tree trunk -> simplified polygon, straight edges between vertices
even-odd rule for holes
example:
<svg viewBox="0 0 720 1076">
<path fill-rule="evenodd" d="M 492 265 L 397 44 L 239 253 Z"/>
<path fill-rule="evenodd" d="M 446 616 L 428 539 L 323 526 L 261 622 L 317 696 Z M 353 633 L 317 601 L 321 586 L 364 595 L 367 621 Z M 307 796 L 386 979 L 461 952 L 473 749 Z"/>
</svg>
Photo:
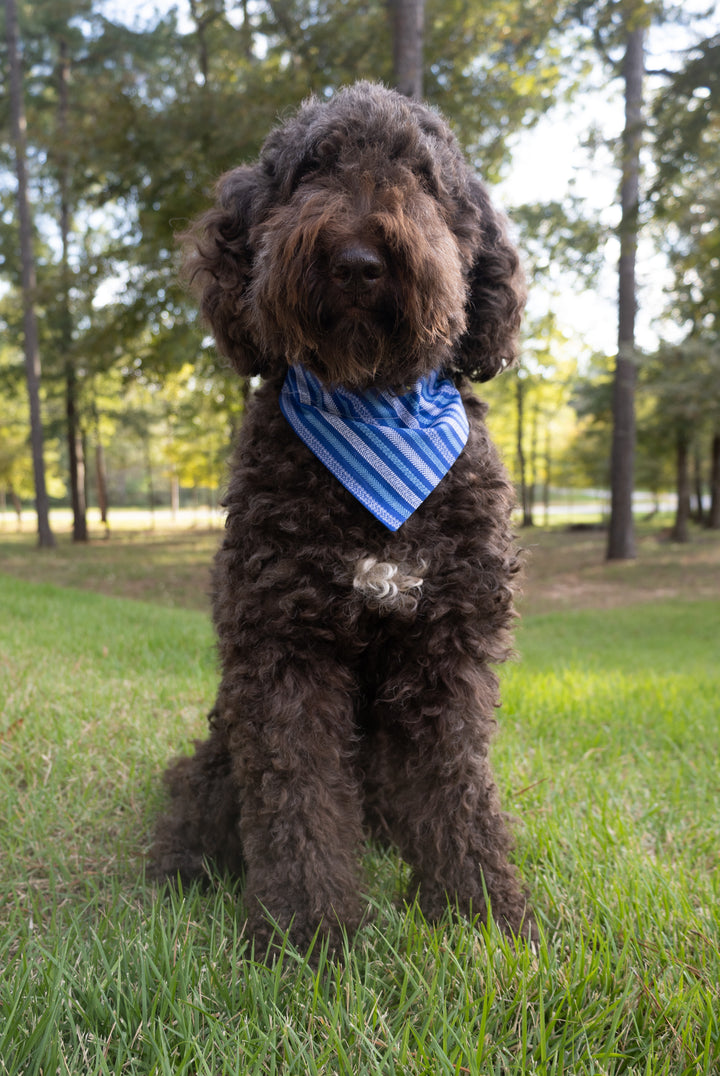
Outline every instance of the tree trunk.
<svg viewBox="0 0 720 1076">
<path fill-rule="evenodd" d="M 178 472 L 174 470 L 171 474 L 171 517 L 173 521 L 176 521 L 179 512 L 180 504 L 180 486 Z"/>
<path fill-rule="evenodd" d="M 100 512 L 101 521 L 105 528 L 105 537 L 109 538 L 107 474 L 104 451 L 100 430 L 99 417 L 96 398 L 93 393 L 91 409 L 93 421 L 95 449 L 95 471 L 98 507 Z"/>
<path fill-rule="evenodd" d="M 202 78 L 202 85 L 207 87 L 209 65 L 207 43 L 205 35 L 206 23 L 198 10 L 196 0 L 189 0 L 189 3 L 191 16 L 195 23 L 195 31 L 198 43 L 198 54 L 200 71 Z"/>
<path fill-rule="evenodd" d="M 59 47 L 58 84 L 58 138 L 61 256 L 61 290 L 60 347 L 65 367 L 66 413 L 66 428 L 71 499 L 73 518 L 73 542 L 86 542 L 88 538 L 85 491 L 85 465 L 77 402 L 77 374 L 72 353 L 72 319 L 70 299 L 69 236 L 70 232 L 68 119 L 69 105 L 69 62 L 67 42 L 61 39 Z"/>
<path fill-rule="evenodd" d="M 720 433 L 715 433 L 713 437 L 712 444 L 711 481 L 711 499 L 709 516 L 707 522 L 708 529 L 720 529 Z"/>
<path fill-rule="evenodd" d="M 78 421 L 76 396 L 77 392 L 75 369 L 70 359 L 66 366 L 66 417 L 70 486 L 73 517 L 73 542 L 86 542 L 88 538 L 85 487 L 85 460 L 82 435 Z"/>
<path fill-rule="evenodd" d="M 700 453 L 700 448 L 697 440 L 695 440 L 693 452 L 693 479 L 695 503 L 695 508 L 692 514 L 694 520 L 702 527 L 704 520 L 703 487 L 702 464 Z"/>
<path fill-rule="evenodd" d="M 537 493 L 539 469 L 538 463 L 539 457 L 539 447 L 538 443 L 539 433 L 539 407 L 536 402 L 532 412 L 531 435 L 530 471 L 529 488 L 529 503 L 531 518 L 534 514 Z"/>
<path fill-rule="evenodd" d="M 17 531 L 20 532 L 22 529 L 22 502 L 11 485 L 10 490 L 9 490 L 16 516 Z"/>
<path fill-rule="evenodd" d="M 551 450 L 550 425 L 548 421 L 545 431 L 545 445 L 544 462 L 545 468 L 543 490 L 544 518 L 544 523 L 545 527 L 549 527 L 550 516 L 551 466 L 552 468 Z"/>
<path fill-rule="evenodd" d="M 100 513 L 102 523 L 105 529 L 105 537 L 109 537 L 108 508 L 107 479 L 103 446 L 99 436 L 99 432 L 96 432 L 95 459 L 96 481 L 98 506 Z"/>
<path fill-rule="evenodd" d="M 643 125 L 642 110 L 642 84 L 644 69 L 644 29 L 636 28 L 629 33 L 624 63 L 625 97 L 625 126 L 623 140 L 619 277 L 618 350 L 613 390 L 613 431 L 611 461 L 611 510 L 607 551 L 607 560 L 633 559 L 636 555 L 632 503 L 634 479 L 635 431 L 635 388 L 637 376 L 635 357 L 635 325 L 636 303 L 635 268 L 638 228 L 639 192 L 639 159 Z"/>
<path fill-rule="evenodd" d="M 49 521 L 49 507 L 45 479 L 43 433 L 40 404 L 40 389 L 41 369 L 37 325 L 34 304 L 36 281 L 32 242 L 32 220 L 28 193 L 26 161 L 25 123 L 18 39 L 17 11 L 15 0 L 5 0 L 12 137 L 15 148 L 22 290 L 24 318 L 24 351 L 30 415 L 31 438 L 39 546 L 46 548 L 56 545 Z"/>
<path fill-rule="evenodd" d="M 677 490 L 677 505 L 675 522 L 671 532 L 671 540 L 684 543 L 689 541 L 690 498 L 690 485 L 688 463 L 688 439 L 686 433 L 680 432 L 677 438 L 677 478 L 676 482 Z"/>
<path fill-rule="evenodd" d="M 250 62 L 252 58 L 252 39 L 253 33 L 249 18 L 248 0 L 241 0 L 241 8 L 243 15 L 241 32 L 242 36 L 242 54 L 246 61 Z"/>
<path fill-rule="evenodd" d="M 148 503 L 151 519 L 151 529 L 155 530 L 155 501 L 154 478 L 150 447 L 150 438 L 148 433 L 144 439 L 146 473 L 148 488 Z"/>
<path fill-rule="evenodd" d="M 394 81 L 397 89 L 406 96 L 417 99 L 422 98 L 422 65 L 424 18 L 424 0 L 389 0 L 389 5 L 392 24 Z"/>
<path fill-rule="evenodd" d="M 522 527 L 528 527 L 533 526 L 532 508 L 530 499 L 527 479 L 525 455 L 523 447 L 524 419 L 524 388 L 522 378 L 517 374 L 516 379 L 516 412 L 517 416 L 516 435 L 517 464 L 520 483 L 522 514 Z"/>
</svg>

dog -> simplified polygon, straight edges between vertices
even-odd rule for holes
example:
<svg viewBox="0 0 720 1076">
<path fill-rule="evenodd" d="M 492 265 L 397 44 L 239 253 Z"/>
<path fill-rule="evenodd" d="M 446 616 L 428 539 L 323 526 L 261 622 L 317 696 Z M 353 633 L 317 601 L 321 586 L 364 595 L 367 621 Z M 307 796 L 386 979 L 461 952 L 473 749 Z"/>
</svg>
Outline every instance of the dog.
<svg viewBox="0 0 720 1076">
<path fill-rule="evenodd" d="M 483 184 L 468 166 L 448 125 L 435 110 L 374 83 L 358 82 L 326 100 L 311 98 L 267 137 L 256 163 L 237 167 L 219 180 L 216 202 L 184 236 L 187 270 L 220 353 L 255 386 L 237 442 L 226 498 L 226 530 L 213 569 L 213 612 L 222 676 L 206 739 L 165 774 L 170 803 L 155 833 L 153 857 L 161 876 L 202 876 L 208 862 L 243 877 L 249 928 L 258 944 L 269 944 L 277 927 L 304 948 L 320 933 L 334 950 L 364 919 L 362 849 L 368 836 L 393 845 L 411 868 L 410 894 L 433 921 L 451 906 L 515 935 L 533 936 L 533 918 L 524 889 L 509 858 L 513 842 L 487 758 L 499 699 L 495 665 L 509 656 L 518 563 L 510 521 L 514 492 L 484 425 L 486 409 L 470 383 L 487 380 L 514 362 L 525 295 L 518 255 Z"/>
</svg>

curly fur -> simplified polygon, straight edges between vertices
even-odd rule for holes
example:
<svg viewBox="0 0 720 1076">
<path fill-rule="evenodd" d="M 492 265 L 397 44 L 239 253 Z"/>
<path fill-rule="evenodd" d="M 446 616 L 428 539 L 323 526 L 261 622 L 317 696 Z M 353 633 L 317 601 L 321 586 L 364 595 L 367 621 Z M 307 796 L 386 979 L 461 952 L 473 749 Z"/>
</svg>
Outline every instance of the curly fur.
<svg viewBox="0 0 720 1076">
<path fill-rule="evenodd" d="M 487 758 L 499 688 L 492 667 L 511 651 L 512 599 L 517 563 L 509 522 L 513 492 L 484 426 L 485 409 L 467 381 L 488 379 L 513 361 L 524 296 L 517 255 L 482 184 L 468 168 L 449 129 L 436 112 L 376 85 L 361 82 L 326 101 L 312 99 L 268 137 L 256 164 L 235 169 L 219 180 L 216 204 L 185 237 L 188 272 L 219 347 L 242 375 L 262 375 L 239 436 L 228 488 L 226 534 L 214 564 L 214 616 L 222 674 L 208 739 L 167 771 L 171 804 L 158 826 L 153 852 L 159 872 L 193 877 L 208 857 L 232 871 L 244 870 L 249 926 L 260 939 L 272 936 L 266 913 L 306 945 L 319 927 L 335 944 L 363 915 L 361 848 L 368 833 L 392 842 L 413 868 L 413 886 L 427 915 L 438 916 L 451 900 L 466 914 L 492 915 L 509 931 L 532 934 L 532 918 L 509 856 L 512 843 Z M 442 369 L 460 386 L 471 428 L 467 446 L 438 487 L 396 533 L 389 532 L 346 491 L 295 435 L 277 406 L 287 363 L 301 361 L 329 385 L 401 389 L 432 369 Z"/>
<path fill-rule="evenodd" d="M 358 561 L 352 586 L 363 595 L 367 606 L 388 612 L 404 610 L 410 612 L 416 612 L 423 578 L 406 572 L 402 566 L 388 562 L 382 562 L 373 557 L 365 557 Z M 418 570 L 424 571 L 426 567 L 423 561 Z"/>
</svg>

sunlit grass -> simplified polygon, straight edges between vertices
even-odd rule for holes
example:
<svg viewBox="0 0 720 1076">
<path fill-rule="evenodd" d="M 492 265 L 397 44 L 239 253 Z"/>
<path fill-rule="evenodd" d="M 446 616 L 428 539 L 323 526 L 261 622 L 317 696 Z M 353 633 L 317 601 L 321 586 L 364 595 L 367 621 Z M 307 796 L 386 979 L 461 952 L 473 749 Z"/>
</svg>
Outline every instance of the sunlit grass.
<svg viewBox="0 0 720 1076">
<path fill-rule="evenodd" d="M 245 934 L 241 894 L 227 881 L 178 893 L 144 883 L 143 850 L 161 794 L 159 776 L 168 756 L 200 734 L 217 682 L 209 619 L 203 614 L 0 577 L 0 785 L 4 814 L 0 842 L 0 1074 L 95 1073 L 182 1074 L 293 1073 L 652 1074 L 713 1076 L 720 1068 L 720 870 L 720 788 L 717 775 L 720 609 L 711 601 L 527 617 L 518 634 L 522 661 L 503 670 L 504 705 L 493 757 L 504 804 L 517 819 L 517 860 L 531 890 L 544 939 L 536 951 L 509 943 L 494 930 L 448 918 L 433 928 L 397 900 L 405 871 L 396 857 L 374 850 L 368 856 L 368 887 L 374 913 L 338 962 L 320 953 L 318 967 L 286 944 L 278 963 L 267 965 Z"/>
</svg>

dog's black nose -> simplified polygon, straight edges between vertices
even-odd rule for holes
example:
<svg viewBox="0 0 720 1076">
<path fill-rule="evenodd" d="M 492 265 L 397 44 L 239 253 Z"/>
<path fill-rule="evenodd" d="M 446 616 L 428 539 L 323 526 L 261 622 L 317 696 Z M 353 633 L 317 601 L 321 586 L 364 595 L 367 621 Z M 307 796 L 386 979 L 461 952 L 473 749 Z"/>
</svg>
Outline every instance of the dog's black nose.
<svg viewBox="0 0 720 1076">
<path fill-rule="evenodd" d="M 359 244 L 343 249 L 333 257 L 330 268 L 332 277 L 335 283 L 344 290 L 354 289 L 364 291 L 372 287 L 383 275 L 385 271 L 385 263 L 378 253 L 370 248 Z"/>
</svg>

